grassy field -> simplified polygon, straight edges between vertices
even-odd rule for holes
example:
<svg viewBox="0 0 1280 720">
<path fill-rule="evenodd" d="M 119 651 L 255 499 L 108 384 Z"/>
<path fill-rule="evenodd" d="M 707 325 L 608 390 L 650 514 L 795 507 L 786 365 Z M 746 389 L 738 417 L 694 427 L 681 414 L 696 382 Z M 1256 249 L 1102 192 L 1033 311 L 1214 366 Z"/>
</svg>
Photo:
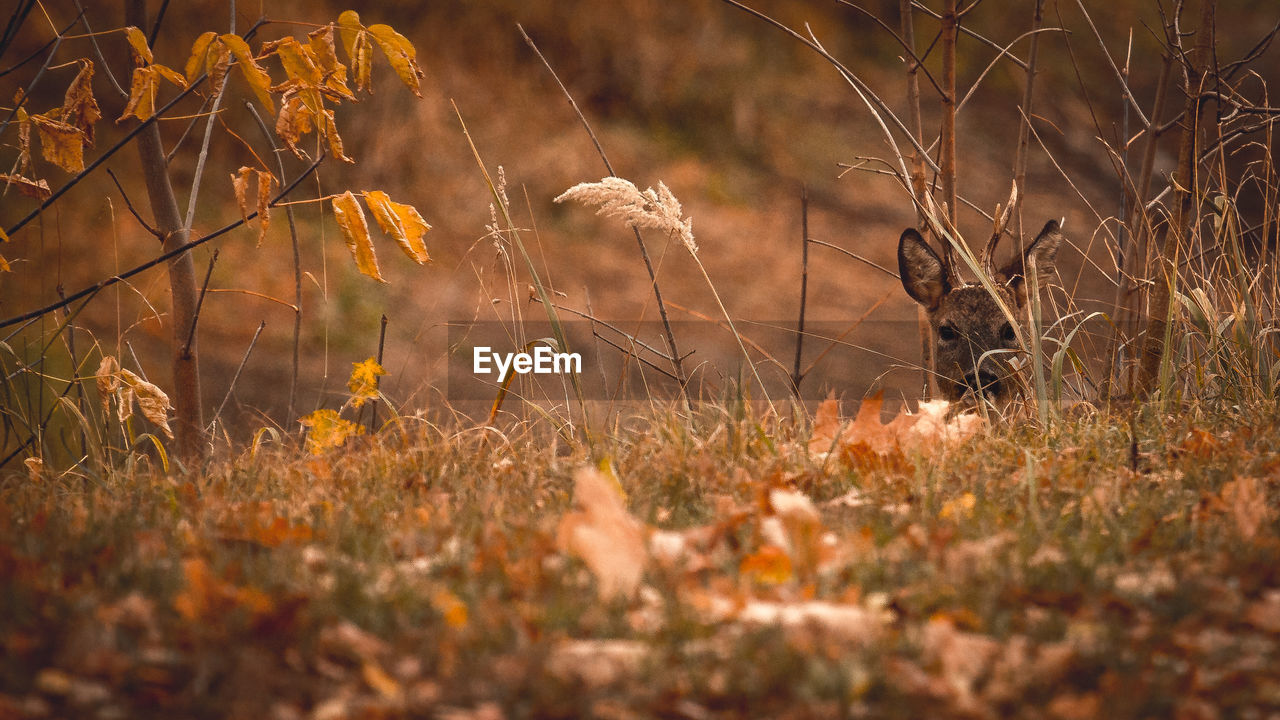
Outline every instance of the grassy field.
<svg viewBox="0 0 1280 720">
<path fill-rule="evenodd" d="M 849 428 L 836 441 L 831 418 L 758 416 L 744 407 L 708 405 L 689 415 L 653 413 L 588 444 L 568 441 L 538 425 L 456 432 L 414 420 L 319 455 L 269 442 L 183 478 L 142 463 L 94 481 L 10 476 L 0 492 L 0 557 L 5 611 L 0 618 L 0 715 L 7 717 L 607 717 L 1025 717 L 1029 718 L 1270 717 L 1280 710 L 1280 455 L 1276 414 L 1165 412 L 1154 406 L 1060 421 L 1045 433 L 1010 424 L 943 444 L 935 436 L 883 443 Z"/>
<path fill-rule="evenodd" d="M 13 264 L 0 290 L 0 438 L 0 720 L 11 718 L 611 718 L 1280 718 L 1280 285 L 1275 274 L 1280 187 L 1272 137 L 1279 112 L 1267 93 L 1275 11 L 1241 0 L 1203 1 L 1195 24 L 1182 6 L 1114 4 L 1090 16 L 1082 1 L 1033 19 L 966 2 L 965 34 L 921 5 L 898 26 L 889 2 L 872 14 L 849 4 L 785 3 L 780 22 L 730 8 L 639 1 L 566 14 L 559 4 L 498 1 L 434 7 L 401 35 L 343 14 L 334 26 L 271 22 L 253 44 L 280 81 L 236 53 L 248 83 L 234 94 L 306 92 L 337 107 L 342 74 L 296 62 L 290 32 L 326 67 L 341 37 L 354 80 L 369 70 L 360 42 L 384 42 L 378 99 L 340 122 L 365 169 L 305 183 L 293 217 L 218 241 L 188 250 L 210 296 L 202 318 L 182 319 L 145 230 L 135 179 L 80 187 L 33 222 L 40 189 L 1 206 Z M 1018 361 L 1021 408 L 962 414 L 937 403 L 887 417 L 918 402 L 920 331 L 892 240 L 914 221 L 935 237 L 990 294 L 1025 275 L 1027 304 L 1003 309 Z M 725 356 L 690 332 L 652 338 L 647 368 L 688 384 L 685 402 L 669 404 L 640 377 L 640 404 L 623 410 L 583 380 L 622 387 L 601 365 L 536 396 L 534 380 L 462 397 L 446 371 L 480 336 L 443 337 L 461 321 L 490 322 L 514 348 L 574 349 L 563 321 L 655 327 L 671 315 L 733 340 Z M 273 155 L 229 101 L 213 151 L 221 187 L 191 206 L 183 229 L 199 234 L 237 217 L 226 172 Z M 0 72 L 89 72 L 57 49 L 98 38 L 66 2 L 50 39 L 27 30 Z M 156 154 L 144 165 L 196 194 L 206 150 L 176 124 L 216 126 L 193 97 L 165 120 L 173 164 Z M 391 282 L 382 283 L 352 189 L 385 184 L 424 212 L 378 238 Z M 1028 240 L 1027 227 L 1065 216 L 1063 262 L 998 273 L 982 242 Z M 140 30 L 112 29 L 101 80 L 115 52 L 143 80 L 163 77 Z M 847 405 L 767 396 L 768 380 L 790 379 L 791 317 L 811 320 L 793 356 L 806 399 L 835 386 Z M 87 107 L 60 77 L 24 100 L 61 118 Z M 42 149 L 35 170 L 52 170 L 49 146 L 93 151 L 87 111 Z M 178 68 L 189 54 L 195 14 L 151 42 Z M 109 112 L 100 141 L 141 127 L 98 87 Z M 391 238 L 419 263 L 427 220 L 433 274 L 408 276 Z M 203 389 L 179 372 L 199 331 L 205 350 Z M 604 139 L 598 158 L 564 96 L 577 96 Z M 27 110 L 3 148 L 30 165 Z M 834 346 L 866 352 L 822 372 L 806 375 Z M 921 51 L 925 102 L 906 86 L 913 47 Z M 293 106 L 276 131 L 321 131 Z M 246 40 L 219 34 L 215 71 Z M 546 40 L 546 67 L 511 27 Z M 67 164 L 49 188 L 70 189 L 84 172 Z M 597 183 L 606 144 L 623 170 Z M 426 102 L 392 98 L 393 74 Z M 785 355 L 751 336 L 785 332 Z M 862 83 L 893 92 L 882 104 L 865 98 Z M 956 126 L 958 92 L 976 100 Z M 429 72 L 414 72 L 415 43 Z"/>
</svg>

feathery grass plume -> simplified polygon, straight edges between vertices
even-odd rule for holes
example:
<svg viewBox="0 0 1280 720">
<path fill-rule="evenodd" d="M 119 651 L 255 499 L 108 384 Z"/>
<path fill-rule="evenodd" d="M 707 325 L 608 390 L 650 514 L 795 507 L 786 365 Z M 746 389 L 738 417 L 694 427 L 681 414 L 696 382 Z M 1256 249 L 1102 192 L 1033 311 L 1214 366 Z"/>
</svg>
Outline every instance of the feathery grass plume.
<svg viewBox="0 0 1280 720">
<path fill-rule="evenodd" d="M 682 206 L 665 184 L 659 181 L 657 190 L 648 188 L 642 192 L 631 182 L 622 178 L 610 176 L 595 183 L 581 183 L 570 188 L 554 200 L 558 203 L 571 200 L 600 206 L 597 214 L 621 218 L 626 222 L 637 227 L 657 229 L 678 238 L 692 255 L 696 255 L 698 249 L 692 233 L 692 219 L 682 218 Z"/>
</svg>

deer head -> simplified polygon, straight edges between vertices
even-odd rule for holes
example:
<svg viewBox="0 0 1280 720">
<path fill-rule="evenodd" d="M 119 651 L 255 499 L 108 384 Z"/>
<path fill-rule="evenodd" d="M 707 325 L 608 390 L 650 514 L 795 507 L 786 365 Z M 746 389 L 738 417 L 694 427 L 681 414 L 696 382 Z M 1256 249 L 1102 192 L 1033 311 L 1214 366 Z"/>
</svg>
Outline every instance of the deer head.
<svg viewBox="0 0 1280 720">
<path fill-rule="evenodd" d="M 980 394 L 998 406 L 1007 404 L 1014 394 L 1016 369 L 1010 363 L 1019 347 L 1019 333 L 1014 324 L 1024 327 L 1025 307 L 1028 300 L 1028 286 L 1025 276 L 1028 265 L 1035 264 L 1039 286 L 1043 286 L 1053 273 L 1055 259 L 1062 237 L 1058 222 L 1050 220 L 1024 252 L 999 269 L 995 269 L 992 258 L 997 234 L 987 246 L 981 259 L 996 291 L 1013 316 L 1009 318 L 991 293 L 981 283 L 963 283 L 958 277 L 946 251 L 940 258 L 915 228 L 906 229 L 900 237 L 898 249 L 899 272 L 906 292 L 924 307 L 933 331 L 933 370 L 942 395 L 952 402 Z"/>
</svg>

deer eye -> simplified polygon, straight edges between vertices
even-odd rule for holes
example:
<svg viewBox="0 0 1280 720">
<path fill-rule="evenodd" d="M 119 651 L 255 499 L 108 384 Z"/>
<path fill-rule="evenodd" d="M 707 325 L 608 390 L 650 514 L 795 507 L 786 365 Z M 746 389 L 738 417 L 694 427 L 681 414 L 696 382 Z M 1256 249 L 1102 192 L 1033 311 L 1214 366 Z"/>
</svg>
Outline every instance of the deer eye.
<svg viewBox="0 0 1280 720">
<path fill-rule="evenodd" d="M 944 342 L 948 342 L 956 340 L 958 337 L 958 333 L 954 327 L 950 325 L 941 325 L 938 329 L 938 335 L 940 340 Z"/>
<path fill-rule="evenodd" d="M 1008 343 L 1012 343 L 1016 342 L 1017 338 L 1015 331 L 1011 324 L 1009 322 L 1005 322 L 1001 329 L 1001 337 L 1004 342 Z"/>
</svg>

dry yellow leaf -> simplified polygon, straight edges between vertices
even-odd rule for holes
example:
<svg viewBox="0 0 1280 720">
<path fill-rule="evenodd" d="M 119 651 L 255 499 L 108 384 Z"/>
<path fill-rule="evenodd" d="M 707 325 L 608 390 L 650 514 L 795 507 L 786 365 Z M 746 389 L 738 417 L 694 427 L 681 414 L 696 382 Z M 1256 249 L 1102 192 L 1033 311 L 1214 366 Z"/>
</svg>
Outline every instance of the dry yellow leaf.
<svg viewBox="0 0 1280 720">
<path fill-rule="evenodd" d="M 405 37 L 386 24 L 376 24 L 368 27 L 368 32 L 377 43 L 404 84 L 416 95 L 422 97 L 419 88 L 419 78 L 423 77 L 424 73 L 416 61 L 416 49 Z"/>
<path fill-rule="evenodd" d="M 258 247 L 265 238 L 269 222 L 270 189 L 274 178 L 270 173 L 245 166 L 240 168 L 237 173 L 231 175 L 234 192 L 242 217 L 247 226 L 250 222 L 250 208 L 248 194 L 249 180 L 251 176 L 256 178 L 257 182 L 256 205 L 255 211 L 258 224 Z"/>
<path fill-rule="evenodd" d="M 335 197 L 332 202 L 334 217 L 342 232 L 345 240 L 360 272 L 381 282 L 386 282 L 381 276 L 371 240 L 368 227 L 362 210 L 351 191 Z"/>
<path fill-rule="evenodd" d="M 162 429 L 171 440 L 174 436 L 168 422 L 168 413 L 172 408 L 168 396 L 157 386 L 144 380 L 131 371 L 123 368 L 118 372 L 122 383 L 129 387 L 137 401 L 140 411 L 145 418 Z"/>
<path fill-rule="evenodd" d="M 271 189 L 274 178 L 270 173 L 262 170 L 257 170 L 258 189 L 257 198 L 257 215 L 259 230 L 258 245 L 259 247 L 265 238 L 270 222 Z"/>
<path fill-rule="evenodd" d="M 153 55 L 148 45 L 146 37 L 140 29 L 133 26 L 129 26 L 124 29 L 128 41 L 133 53 L 135 64 L 140 65 L 146 64 L 148 65 L 153 62 Z"/>
<path fill-rule="evenodd" d="M 0 256 L 0 272 L 11 272 L 11 267 L 7 260 L 2 256 Z M 9 238 L 5 232 L 0 228 L 0 240 L 7 242 Z"/>
<path fill-rule="evenodd" d="M 184 68 L 184 74 L 188 82 L 193 82 L 206 65 L 206 58 L 209 52 L 210 46 L 214 39 L 218 37 L 217 32 L 207 31 L 199 36 L 193 44 L 191 54 Z"/>
<path fill-rule="evenodd" d="M 287 95 L 282 101 L 282 106 L 277 118 L 275 129 L 277 133 L 296 156 L 303 159 L 304 155 L 297 145 L 303 135 L 310 133 L 314 128 L 314 114 L 297 93 Z"/>
<path fill-rule="evenodd" d="M 24 195 L 42 201 L 51 196 L 51 190 L 47 182 L 43 179 L 35 180 L 18 175 L 0 173 L 0 182 L 7 186 L 11 185 L 16 186 L 19 192 Z"/>
<path fill-rule="evenodd" d="M 155 72 L 149 67 L 136 67 L 133 72 L 129 98 L 124 112 L 115 122 L 119 123 L 132 116 L 141 121 L 146 121 L 154 114 L 156 86 L 157 82 Z"/>
<path fill-rule="evenodd" d="M 394 239 L 409 258 L 419 264 L 424 264 L 430 261 L 423 237 L 431 228 L 413 206 L 392 201 L 384 191 L 373 190 L 362 193 L 381 230 Z"/>
<path fill-rule="evenodd" d="M 298 422 L 309 428 L 306 441 L 307 449 L 317 456 L 329 450 L 342 446 L 348 438 L 363 434 L 364 427 L 340 417 L 337 411 L 330 409 L 320 409 L 302 418 Z"/>
<path fill-rule="evenodd" d="M 212 42 L 208 53 L 205 58 L 205 71 L 209 76 L 210 86 L 215 94 L 221 91 L 229 70 L 232 56 L 230 48 L 219 37 Z"/>
<path fill-rule="evenodd" d="M 268 73 L 259 65 L 251 52 L 247 43 L 238 35 L 230 33 L 219 36 L 221 41 L 235 58 L 245 79 L 261 103 L 269 112 L 274 113 L 275 107 L 270 93 L 271 79 Z"/>
<path fill-rule="evenodd" d="M 355 48 L 356 38 L 363 33 L 364 29 L 357 12 L 353 10 L 346 10 L 340 14 L 337 23 L 344 48 L 351 63 L 356 64 L 356 53 Z"/>
<path fill-rule="evenodd" d="M 349 379 L 348 386 L 352 399 L 352 406 L 358 408 L 368 401 L 376 399 L 378 395 L 378 377 L 386 375 L 386 371 L 371 357 L 361 362 L 353 363 L 353 370 Z"/>
<path fill-rule="evenodd" d="M 92 80 L 94 72 L 94 66 L 91 60 L 81 59 L 81 69 L 66 91 L 62 108 L 62 120 L 77 128 L 84 134 L 86 143 L 92 147 L 95 141 L 94 125 L 102 116 L 92 90 Z"/>
<path fill-rule="evenodd" d="M 42 115 L 31 115 L 31 121 L 35 126 L 41 142 L 42 154 L 46 160 L 53 163 L 69 173 L 78 173 L 84 170 L 83 147 L 86 140 L 85 134 L 75 126 L 48 118 Z"/>
<path fill-rule="evenodd" d="M 96 382 L 105 414 L 109 413 L 109 400 L 116 392 L 120 385 L 118 374 L 120 367 L 116 359 L 109 355 L 104 355 L 95 374 Z"/>
<path fill-rule="evenodd" d="M 177 86 L 184 88 L 187 86 L 186 78 L 180 73 L 162 64 L 153 64 L 151 67 L 155 73 Z"/>
<path fill-rule="evenodd" d="M 312 55 L 323 75 L 324 88 L 345 98 L 354 100 L 355 96 L 346 84 L 347 74 L 347 68 L 337 58 L 334 40 L 334 26 L 331 24 L 312 32 L 308 36 L 309 45 Z"/>
<path fill-rule="evenodd" d="M 237 173 L 231 174 L 234 194 L 243 219 L 248 224 L 249 207 L 247 195 L 249 180 L 252 173 L 253 169 L 247 166 L 242 166 Z"/>
<path fill-rule="evenodd" d="M 265 46 L 276 53 L 289 79 L 300 81 L 305 88 L 316 88 L 322 83 L 322 74 L 313 56 L 310 47 L 301 45 L 294 37 L 286 37 Z"/>
<path fill-rule="evenodd" d="M 338 159 L 350 163 L 354 163 L 353 159 L 345 155 L 342 141 L 337 131 L 336 125 L 332 111 L 325 110 L 323 114 L 325 120 L 324 133 L 330 147 L 330 152 Z"/>
</svg>

